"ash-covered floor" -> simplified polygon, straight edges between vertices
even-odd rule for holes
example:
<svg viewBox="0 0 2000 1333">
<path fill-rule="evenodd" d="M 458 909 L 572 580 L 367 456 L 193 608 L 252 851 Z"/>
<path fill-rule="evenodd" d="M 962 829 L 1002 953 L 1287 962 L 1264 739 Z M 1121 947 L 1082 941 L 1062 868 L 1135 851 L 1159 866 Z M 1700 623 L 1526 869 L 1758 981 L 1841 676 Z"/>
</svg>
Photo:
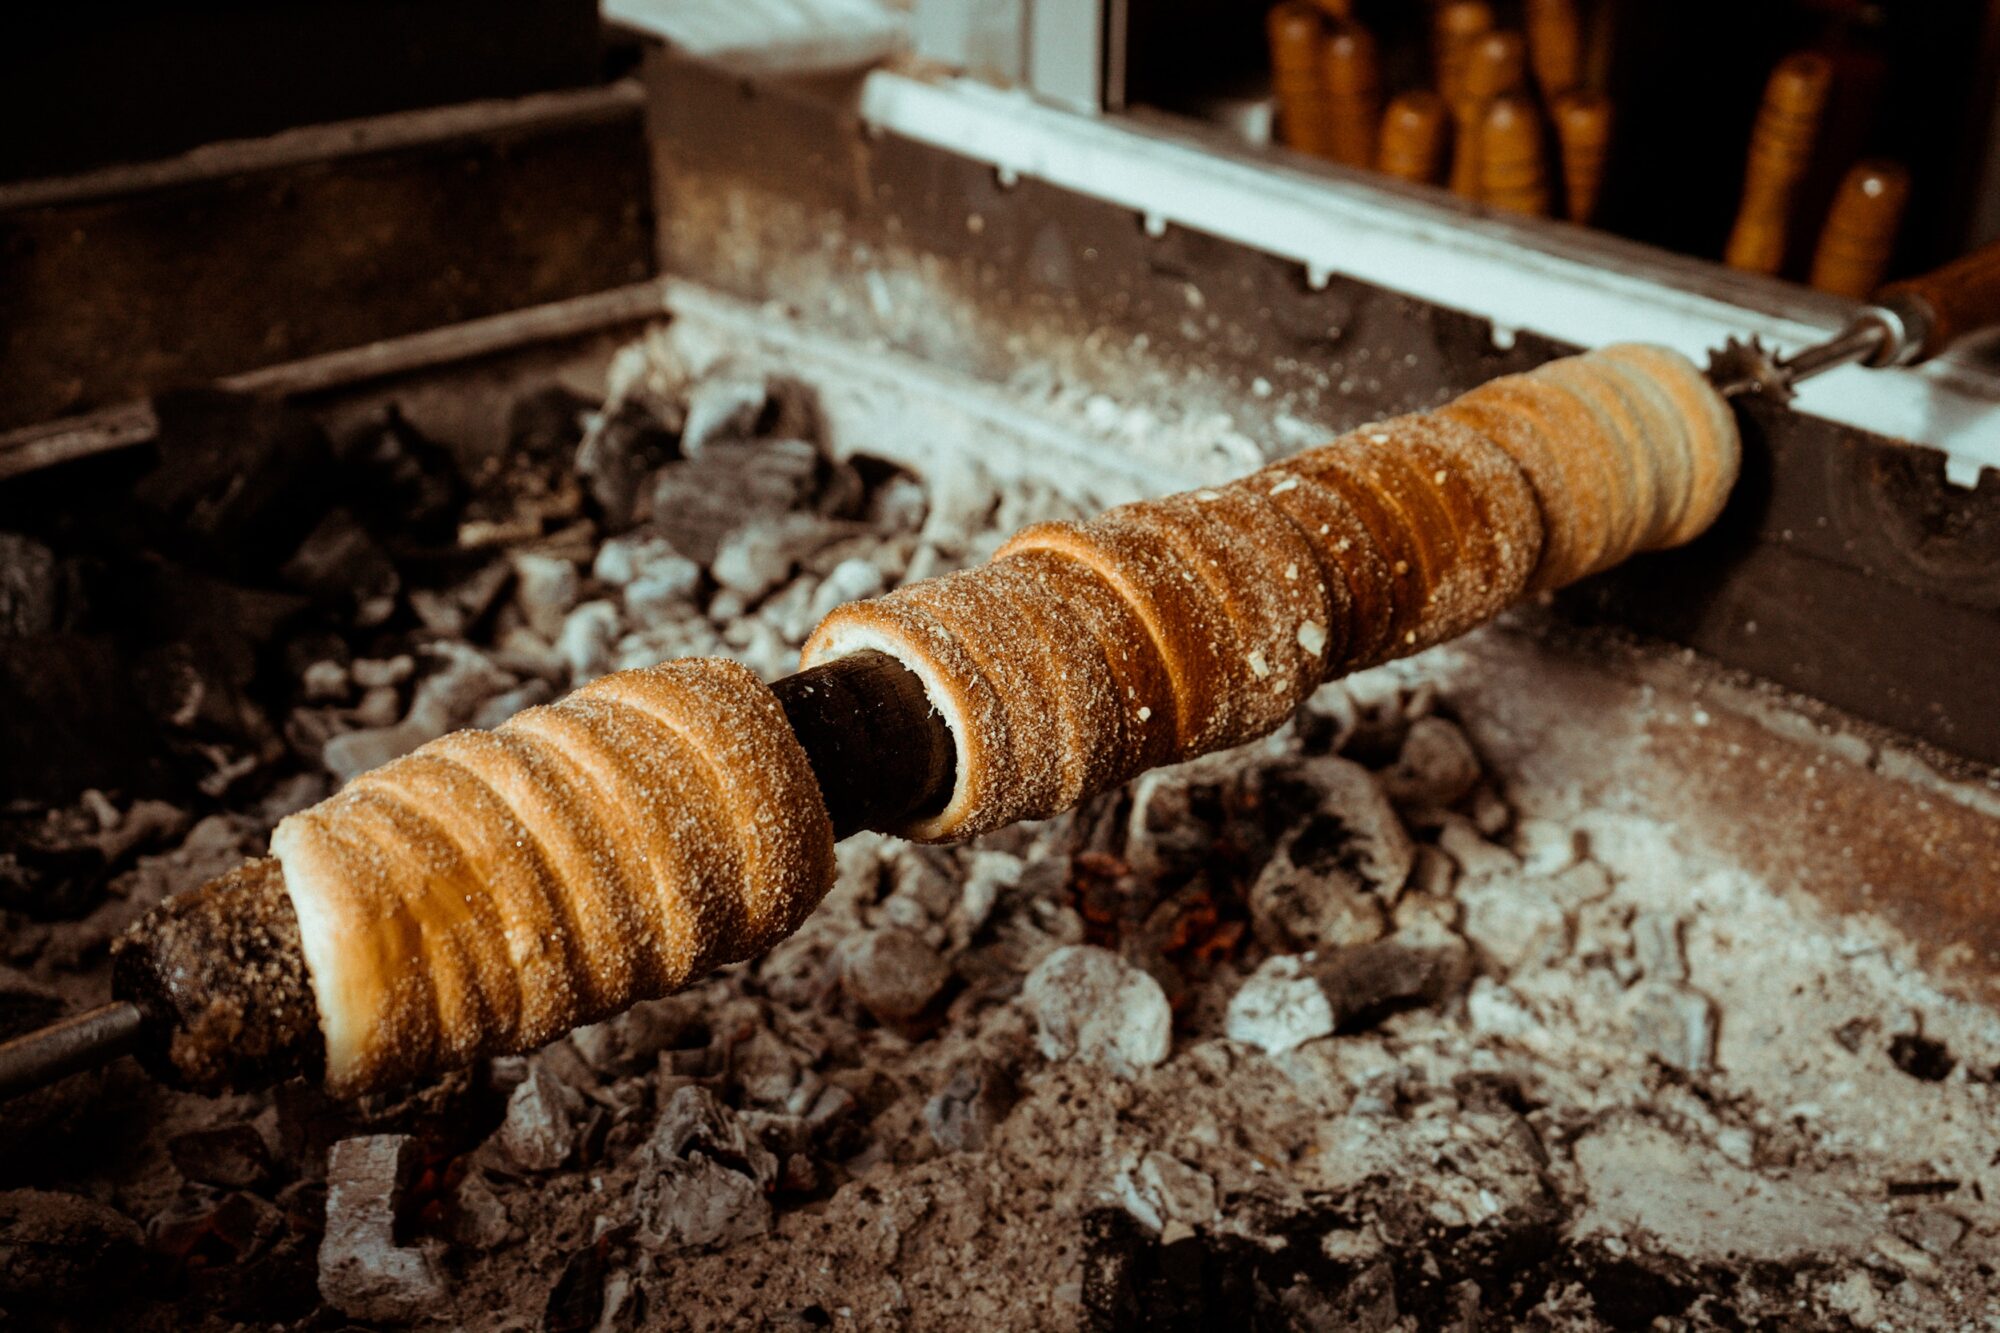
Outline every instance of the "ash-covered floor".
<svg viewBox="0 0 2000 1333">
<path fill-rule="evenodd" d="M 1830 912 L 1814 881 L 1860 875 L 1887 897 L 1898 885 L 1860 838 L 1869 819 L 1924 822 L 1925 862 L 1997 883 L 1995 828 L 1942 782 L 1894 782 L 1866 742 L 1821 739 L 1663 659 L 1590 652 L 1532 618 L 1329 687 L 1269 742 L 1147 778 L 1068 817 L 943 851 L 865 835 L 842 845 L 840 885 L 795 939 L 693 990 L 390 1104 L 339 1107 L 302 1085 L 215 1101 L 162 1091 L 127 1062 L 0 1112 L 0 1308 L 23 1327 L 605 1329 L 1601 1329 L 2000 1328 L 2000 1021 L 1943 988 L 1884 916 Z M 8 810 L 0 1021 L 23 1027 L 104 995 L 106 942 L 137 912 L 261 850 L 271 824 L 338 781 L 456 725 L 485 725 L 605 671 L 677 654 L 730 652 L 775 677 L 828 605 L 978 558 L 1022 523 L 1076 512 L 1090 494 L 956 466 L 923 478 L 826 433 L 810 389 L 724 359 L 681 368 L 659 347 L 624 359 L 606 408 L 543 392 L 517 402 L 510 451 L 475 466 L 396 419 L 349 421 L 332 452 L 377 483 L 325 508 L 271 578 L 237 569 L 230 588 L 277 587 L 290 599 L 234 674 L 196 654 L 149 714 L 188 791 L 174 800 L 107 790 L 55 809 L 19 800 Z M 15 632 L 87 627 L 104 551 L 72 531 L 8 537 L 48 579 L 6 602 Z M 176 568 L 204 569 L 193 545 L 167 543 Z"/>
</svg>

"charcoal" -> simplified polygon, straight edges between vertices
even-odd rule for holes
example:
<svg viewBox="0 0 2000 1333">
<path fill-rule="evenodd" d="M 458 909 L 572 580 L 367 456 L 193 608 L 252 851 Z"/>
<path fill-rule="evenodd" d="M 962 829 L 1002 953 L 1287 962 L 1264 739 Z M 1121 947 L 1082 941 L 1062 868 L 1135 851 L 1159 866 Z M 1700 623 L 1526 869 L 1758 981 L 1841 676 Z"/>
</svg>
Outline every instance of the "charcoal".
<svg viewBox="0 0 2000 1333">
<path fill-rule="evenodd" d="M 1442 818 L 1437 845 L 1456 862 L 1466 879 L 1503 879 L 1520 871 L 1519 859 L 1508 849 L 1488 839 L 1473 821 L 1455 813 L 1448 813 Z"/>
<path fill-rule="evenodd" d="M 437 1310 L 447 1291 L 434 1257 L 423 1249 L 398 1245 L 396 1231 L 397 1201 L 416 1160 L 416 1140 L 400 1135 L 375 1135 L 336 1142 L 329 1157 L 325 1231 L 319 1250 L 319 1287 L 322 1297 L 338 1311 L 357 1319 L 409 1322 Z"/>
<path fill-rule="evenodd" d="M 444 589 L 428 588 L 411 589 L 409 596 L 411 607 L 426 630 L 436 635 L 455 638 L 464 637 L 486 617 L 512 579 L 512 565 L 507 561 L 491 560 L 470 575 Z"/>
<path fill-rule="evenodd" d="M 680 448 L 688 458 L 698 458 L 712 443 L 720 441 L 746 441 L 753 438 L 770 396 L 764 376 L 744 371 L 726 371 L 705 376 L 689 393 Z"/>
<path fill-rule="evenodd" d="M 536 553 L 518 552 L 511 557 L 515 578 L 515 599 L 525 616 L 528 626 L 543 637 L 554 640 L 561 634 L 565 618 L 579 600 L 581 583 L 576 566 L 567 560 Z"/>
<path fill-rule="evenodd" d="M 702 565 L 712 565 L 725 538 L 741 529 L 762 525 L 805 505 L 815 492 L 820 461 L 818 451 L 802 441 L 791 440 L 752 444 L 714 444 L 698 457 L 671 463 L 656 473 L 651 504 L 651 530 L 671 542 L 678 552 Z"/>
<path fill-rule="evenodd" d="M 142 1232 L 135 1222 L 105 1205 L 74 1194 L 19 1189 L 0 1192 L 0 1302 L 25 1308 L 93 1303 L 96 1296 L 105 1294 L 103 1284 L 128 1281 L 142 1258 Z"/>
<path fill-rule="evenodd" d="M 1688 978 L 1687 962 L 1681 936 L 1682 924 L 1679 918 L 1670 914 L 1647 912 L 1634 917 L 1631 928 L 1635 959 L 1642 975 L 1651 980 L 1670 982 L 1685 982 Z"/>
<path fill-rule="evenodd" d="M 1011 1075 L 1002 1067 L 982 1060 L 959 1066 L 924 1107 L 924 1122 L 934 1142 L 946 1152 L 978 1151 L 988 1146 L 998 1128 L 1018 1100 L 1019 1092 Z"/>
<path fill-rule="evenodd" d="M 922 528 L 930 506 L 926 488 L 919 480 L 905 473 L 896 472 L 871 489 L 866 516 L 871 526 L 884 533 L 914 532 Z M 865 462 L 858 457 L 854 462 L 859 467 Z"/>
<path fill-rule="evenodd" d="M 349 673 L 355 685 L 364 690 L 400 686 L 415 676 L 415 660 L 410 654 L 398 654 L 386 659 L 356 658 L 349 664 Z"/>
<path fill-rule="evenodd" d="M 421 434 L 392 406 L 379 421 L 344 443 L 341 452 L 351 505 L 369 528 L 392 542 L 443 543 L 451 538 L 468 489 L 452 452 Z"/>
<path fill-rule="evenodd" d="M 555 644 L 556 652 L 566 663 L 572 684 L 581 685 L 613 670 L 612 649 L 620 634 L 620 623 L 616 606 L 609 601 L 597 600 L 576 607 L 564 621 Z"/>
<path fill-rule="evenodd" d="M 352 683 L 346 666 L 339 661 L 322 660 L 312 664 L 300 677 L 302 696 L 308 703 L 344 702 L 350 694 Z"/>
<path fill-rule="evenodd" d="M 699 1156 L 741 1172 L 760 1185 L 774 1178 L 778 1166 L 773 1156 L 750 1136 L 741 1120 L 703 1087 L 685 1086 L 677 1089 L 661 1112 L 643 1151 L 652 1163 L 670 1163 Z"/>
<path fill-rule="evenodd" d="M 1172 1014 L 1165 994 L 1155 979 L 1107 950 L 1087 945 L 1074 945 L 1056 949 L 1031 972 L 1022 986 L 1021 1001 L 1036 1022 L 1038 1048 L 1047 1059 L 1079 1061 L 1127 1076 L 1165 1061 L 1170 1049 Z"/>
<path fill-rule="evenodd" d="M 1279 950 L 1342 948 L 1379 939 L 1388 929 L 1384 901 L 1361 871 L 1358 858 L 1348 849 L 1352 840 L 1348 824 L 1329 814 L 1315 814 L 1285 837 L 1253 883 L 1248 898 L 1255 934 L 1268 947 Z"/>
<path fill-rule="evenodd" d="M 1709 997 L 1687 985 L 1672 981 L 1648 980 L 1634 987 L 1627 1000 L 1627 1014 L 1637 1046 L 1668 1066 L 1694 1075 L 1713 1069 L 1719 1017 L 1717 1007 Z"/>
<path fill-rule="evenodd" d="M 393 561 L 362 522 L 346 508 L 327 512 L 280 568 L 280 576 L 290 585 L 348 613 L 357 625 L 365 627 L 381 624 L 393 614 L 402 581 Z"/>
<path fill-rule="evenodd" d="M 479 651 L 462 644 L 446 642 L 436 645 L 433 651 L 442 659 L 442 666 L 416 684 L 409 710 L 402 721 L 392 725 L 349 732 L 327 740 L 322 750 L 322 763 L 341 782 L 397 758 L 467 722 L 487 699 L 515 684 Z"/>
<path fill-rule="evenodd" d="M 690 596 L 700 582 L 701 567 L 677 551 L 671 542 L 657 535 L 633 534 L 608 540 L 599 549 L 592 565 L 592 577 L 603 583 L 622 588 L 638 580 L 657 579 L 672 585 L 684 584 Z"/>
<path fill-rule="evenodd" d="M 287 1229 L 283 1211 L 257 1195 L 239 1190 L 220 1195 L 204 1190 L 185 1192 L 149 1221 L 146 1231 L 149 1249 L 183 1260 L 195 1255 L 239 1264 L 267 1251 Z"/>
<path fill-rule="evenodd" d="M 299 545 L 300 533 L 312 532 L 338 493 L 333 453 L 322 430 L 309 415 L 276 399 L 194 390 L 162 395 L 154 403 L 160 421 L 156 465 L 132 486 L 132 498 L 157 547 L 204 570 L 250 580 L 262 578 Z"/>
<path fill-rule="evenodd" d="M 586 436 L 586 417 L 594 414 L 598 404 L 561 385 L 547 385 L 516 397 L 510 405 L 506 429 L 508 449 L 512 454 L 537 462 L 556 462 L 566 460 Z"/>
<path fill-rule="evenodd" d="M 867 932 L 849 941 L 842 951 L 842 977 L 849 994 L 878 1021 L 891 1026 L 906 1026 L 917 1022 L 940 995 L 951 975 L 948 965 L 922 938 L 905 929 L 894 928 Z"/>
<path fill-rule="evenodd" d="M 1242 1042 L 1276 1055 L 1334 1032 L 1336 1024 L 1333 1008 L 1323 988 L 1299 955 L 1277 955 L 1265 961 L 1238 990 L 1229 1003 L 1225 1033 L 1232 1040 Z"/>
<path fill-rule="evenodd" d="M 1298 817 L 1313 816 L 1310 835 L 1302 834 L 1295 841 L 1290 854 L 1295 863 L 1318 870 L 1337 865 L 1356 874 L 1376 892 L 1392 900 L 1407 880 L 1414 858 L 1414 845 L 1396 812 L 1372 774 L 1355 762 L 1329 755 L 1304 758 L 1275 766 L 1264 780 L 1278 798 L 1273 807 L 1279 812 L 1296 811 Z"/>
<path fill-rule="evenodd" d="M 783 1105 L 799 1083 L 801 1070 L 797 1056 L 776 1035 L 765 1029 L 759 1029 L 748 1040 L 734 1047 L 732 1053 L 732 1074 L 747 1103 L 765 1105 Z"/>
<path fill-rule="evenodd" d="M 1155 1151 L 1146 1153 L 1141 1160 L 1121 1171 L 1113 1181 L 1113 1192 L 1132 1217 L 1151 1230 L 1162 1233 L 1168 1243 L 1216 1221 L 1219 1213 L 1217 1184 L 1212 1177 L 1166 1153 Z"/>
<path fill-rule="evenodd" d="M 672 997 L 641 1003 L 612 1018 L 574 1031 L 569 1041 L 592 1070 L 601 1075 L 620 1075 L 651 1064 L 659 1053 L 700 1033 L 699 1017 L 685 998 Z"/>
<path fill-rule="evenodd" d="M 637 518 L 647 476 L 680 455 L 677 438 L 644 403 L 629 401 L 606 405 L 602 411 L 591 413 L 575 455 L 575 466 L 607 530 L 615 533 L 627 530 Z"/>
<path fill-rule="evenodd" d="M 811 514 L 789 514 L 778 520 L 740 528 L 720 541 L 710 571 L 718 584 L 753 602 L 786 580 L 809 554 L 842 536 L 844 529 L 835 523 Z"/>
<path fill-rule="evenodd" d="M 378 730 L 395 725 L 402 711 L 401 693 L 392 686 L 381 686 L 366 691 L 348 713 L 347 720 L 360 729 Z"/>
<path fill-rule="evenodd" d="M 717 1248 L 764 1234 L 771 1228 L 771 1204 L 755 1181 L 698 1153 L 687 1161 L 667 1161 L 644 1179 L 634 1193 L 634 1212 L 640 1242 L 656 1250 Z"/>
<path fill-rule="evenodd" d="M 1476 878 L 1458 888 L 1457 898 L 1462 907 L 1465 935 L 1491 960 L 1505 970 L 1548 965 L 1562 958 L 1571 948 L 1571 928 L 1562 906 L 1550 896 L 1520 893 L 1514 885 L 1488 878 Z"/>
<path fill-rule="evenodd" d="M 1430 716 L 1412 722 L 1394 764 L 1380 773 L 1379 779 L 1386 794 L 1398 804 L 1418 806 L 1450 806 L 1467 796 L 1483 776 L 1480 759 L 1460 727 L 1445 718 Z"/>
<path fill-rule="evenodd" d="M 809 615 L 815 625 L 836 607 L 849 602 L 877 596 L 885 589 L 885 579 L 882 569 L 872 561 L 851 556 L 835 565 L 813 594 Z"/>
<path fill-rule="evenodd" d="M 539 1060 L 530 1062 L 527 1076 L 510 1094 L 503 1122 L 493 1139 L 503 1159 L 524 1174 L 553 1171 L 569 1159 L 577 1144 L 577 1119 L 583 1109 L 582 1099 L 573 1089 L 558 1081 Z"/>
<path fill-rule="evenodd" d="M 1301 955 L 1285 955 L 1269 959 L 1231 999 L 1226 1026 L 1227 1036 L 1273 1053 L 1283 1053 L 1315 1038 L 1367 1026 L 1392 1010 L 1416 1004 L 1437 1004 L 1461 990 L 1470 978 L 1471 960 L 1462 942 L 1451 935 L 1413 932 L 1346 949 Z"/>
<path fill-rule="evenodd" d="M 508 1209 L 485 1176 L 476 1170 L 467 1173 L 453 1195 L 452 1222 L 453 1236 L 461 1242 L 480 1250 L 492 1249 L 506 1242 L 513 1233 L 514 1227 Z"/>
<path fill-rule="evenodd" d="M 681 569 L 634 579 L 623 587 L 622 600 L 627 619 L 638 629 L 644 630 L 681 621 L 697 615 L 694 603 L 701 575 L 699 568 L 690 561 L 681 560 Z"/>
<path fill-rule="evenodd" d="M 473 713 L 468 722 L 471 727 L 488 730 L 498 727 L 523 709 L 548 703 L 556 697 L 556 690 L 545 679 L 534 679 L 516 688 L 494 696 L 486 701 Z"/>
<path fill-rule="evenodd" d="M 260 1133 L 250 1124 L 239 1123 L 189 1131 L 175 1136 L 168 1141 L 168 1154 L 185 1181 L 236 1190 L 256 1189 L 268 1181 L 273 1169 L 268 1146 Z"/>
</svg>

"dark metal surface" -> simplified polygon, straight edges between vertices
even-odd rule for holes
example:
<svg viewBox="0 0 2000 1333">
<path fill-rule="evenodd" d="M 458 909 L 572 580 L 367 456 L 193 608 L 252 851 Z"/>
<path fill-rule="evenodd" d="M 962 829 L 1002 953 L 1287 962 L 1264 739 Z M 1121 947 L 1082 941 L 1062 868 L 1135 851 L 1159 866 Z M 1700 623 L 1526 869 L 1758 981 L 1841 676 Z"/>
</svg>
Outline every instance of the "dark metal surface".
<svg viewBox="0 0 2000 1333">
<path fill-rule="evenodd" d="M 116 0 L 105 6 L 10 4 L 0 16 L 0 121 L 13 129 L 0 137 L 0 180 L 75 170 L 106 162 L 149 159 L 215 140 L 267 134 L 289 127 L 583 85 L 598 77 L 602 53 L 596 0 L 511 0 L 499 8 L 485 0 L 293 0 L 281 5 L 244 4 L 239 0 L 179 0 L 172 4 Z"/>
<path fill-rule="evenodd" d="M 1525 333 L 1497 348 L 1487 321 L 1334 275 L 1316 291 L 1296 264 L 1176 227 L 1155 239 L 1130 211 L 1026 179 L 1010 185 L 984 165 L 861 126 L 843 89 L 745 83 L 654 52 L 647 68 L 663 267 L 752 300 L 776 302 L 822 328 L 889 344 L 996 383 L 1041 382 L 1071 369 L 1146 389 L 1221 397 L 1237 431 L 1275 447 L 1286 415 L 1332 432 L 1375 417 L 1431 406 L 1486 380 L 1578 349 Z M 1633 562 L 1571 593 L 1570 613 L 1662 635 L 1962 755 L 2000 763 L 2000 711 L 1991 706 L 2000 635 L 2000 478 L 1989 471 L 1973 491 L 1946 482 L 1942 455 L 1754 400 L 1739 407 L 1746 443 L 1746 481 L 1717 528 L 1682 550 Z"/>
<path fill-rule="evenodd" d="M 652 275 L 647 163 L 640 109 L 626 88 L 479 108 L 415 113 L 218 147 L 169 162 L 0 188 L 0 417 L 0 431 L 247 371 L 617 287 Z"/>
<path fill-rule="evenodd" d="M 140 1009 L 132 1003 L 114 1002 L 56 1022 L 38 1030 L 0 1044 L 0 1102 L 56 1081 L 71 1073 L 98 1066 L 136 1048 L 144 1025 Z"/>
</svg>

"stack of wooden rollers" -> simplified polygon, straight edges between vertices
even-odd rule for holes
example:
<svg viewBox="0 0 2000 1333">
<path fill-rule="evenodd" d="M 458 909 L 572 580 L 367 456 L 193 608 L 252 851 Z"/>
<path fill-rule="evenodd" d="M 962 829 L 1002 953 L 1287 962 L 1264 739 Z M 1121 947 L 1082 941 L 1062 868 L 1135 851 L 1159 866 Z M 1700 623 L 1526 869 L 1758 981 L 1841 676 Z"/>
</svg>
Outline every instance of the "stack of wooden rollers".
<svg viewBox="0 0 2000 1333">
<path fill-rule="evenodd" d="M 921 677 L 957 741 L 957 782 L 946 805 L 896 830 L 916 839 L 951 840 L 1064 810 L 1149 768 L 1238 744 L 1276 729 L 1322 681 L 1447 640 L 1492 617 L 1530 591 L 1560 587 L 1641 551 L 1681 544 L 1705 529 L 1719 511 L 1736 476 L 1739 448 L 1732 413 L 1690 361 L 1662 348 L 1625 344 L 1492 381 L 1440 409 L 1375 423 L 1227 485 L 1125 505 L 1086 523 L 1031 526 L 1005 544 L 991 563 L 834 610 L 805 646 L 806 666 L 865 649 L 889 653 Z"/>
<path fill-rule="evenodd" d="M 1411 182 L 1448 185 L 1453 193 L 1502 211 L 1592 223 L 1598 210 L 1612 134 L 1612 100 L 1586 77 L 1586 29 L 1577 0 L 1523 0 L 1521 31 L 1501 28 L 1490 0 L 1437 0 L 1431 14 L 1432 87 L 1406 90 L 1384 103 L 1383 60 L 1373 33 L 1356 18 L 1353 0 L 1282 0 L 1266 16 L 1278 134 L 1287 147 Z M 1795 248 L 1797 215 L 1834 79 L 1834 63 L 1821 54 L 1797 53 L 1779 62 L 1768 83 L 1750 138 L 1740 211 L 1723 252 L 1726 263 L 1743 270 L 1777 274 Z M 1908 171 L 1893 161 L 1866 158 L 1852 165 L 1833 198 L 1813 252 L 1809 281 L 1822 290 L 1859 299 L 1872 294 L 1887 269 L 1910 188 Z"/>
<path fill-rule="evenodd" d="M 1725 263 L 1740 270 L 1779 274 L 1794 246 L 1803 185 L 1812 166 L 1821 126 L 1835 83 L 1835 64 L 1822 55 L 1802 51 L 1780 61 L 1768 80 L 1751 134 L 1741 203 L 1724 252 Z M 1829 207 L 1812 258 L 1809 281 L 1816 288 L 1859 300 L 1872 295 L 1887 271 L 1911 186 L 1907 170 L 1895 161 L 1866 158 L 1848 169 Z"/>
<path fill-rule="evenodd" d="M 1455 193 L 1505 211 L 1547 216 L 1559 203 L 1544 140 L 1552 124 L 1560 162 L 1560 207 L 1569 220 L 1587 224 L 1595 214 L 1611 132 L 1611 103 L 1603 94 L 1584 87 L 1584 40 L 1576 0 L 1526 0 L 1526 33 L 1501 30 L 1488 0 L 1443 0 L 1435 9 L 1432 27 L 1434 87 L 1403 91 L 1384 105 L 1380 58 L 1373 34 L 1355 18 L 1348 0 L 1284 0 L 1269 12 L 1267 25 L 1281 140 L 1289 146 L 1354 167 L 1370 168 L 1407 181 L 1448 184 Z"/>
</svg>

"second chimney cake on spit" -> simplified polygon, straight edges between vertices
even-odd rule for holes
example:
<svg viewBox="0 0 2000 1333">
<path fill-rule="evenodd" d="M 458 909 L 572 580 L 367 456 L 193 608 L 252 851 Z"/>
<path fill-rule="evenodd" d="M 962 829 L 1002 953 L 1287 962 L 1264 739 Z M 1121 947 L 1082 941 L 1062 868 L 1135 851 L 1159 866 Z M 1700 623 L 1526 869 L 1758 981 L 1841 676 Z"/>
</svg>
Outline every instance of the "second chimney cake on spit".
<svg viewBox="0 0 2000 1333">
<path fill-rule="evenodd" d="M 1688 541 L 1717 516 L 1737 475 L 1739 444 L 1730 409 L 1689 361 L 1663 348 L 1621 345 L 1490 382 L 1438 410 L 1372 424 L 1226 485 L 1118 507 L 1085 524 L 1040 524 L 1015 535 L 988 564 L 835 609 L 806 644 L 807 668 L 884 661 L 882 713 L 936 710 L 953 760 L 927 807 L 859 820 L 922 840 L 956 840 L 1069 808 L 1148 769 L 1242 743 L 1278 728 L 1321 681 L 1443 641 L 1494 616 L 1528 591 L 1561 586 L 1638 552 Z M 787 712 L 818 685 L 766 687 L 737 664 L 696 659 L 611 675 L 488 733 L 458 732 L 364 776 L 276 829 L 274 858 L 166 905 L 120 941 L 122 986 L 174 1029 L 152 1061 L 168 1075 L 208 1088 L 322 1066 L 328 1089 L 347 1096 L 392 1087 L 493 1054 L 522 1050 L 763 950 L 797 927 L 833 883 L 832 770 L 864 780 L 886 761 L 864 752 L 837 753 Z M 225 941 L 241 967 L 176 961 L 201 941 Z M 886 698 L 916 680 L 924 697 Z"/>
</svg>

